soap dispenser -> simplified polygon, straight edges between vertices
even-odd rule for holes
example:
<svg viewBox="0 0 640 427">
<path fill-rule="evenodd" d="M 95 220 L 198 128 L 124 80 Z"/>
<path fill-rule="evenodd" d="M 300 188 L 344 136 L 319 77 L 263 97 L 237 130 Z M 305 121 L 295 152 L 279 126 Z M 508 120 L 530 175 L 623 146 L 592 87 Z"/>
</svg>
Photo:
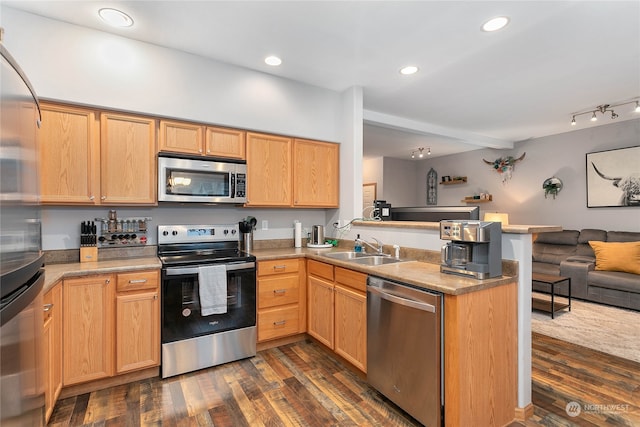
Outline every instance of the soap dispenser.
<svg viewBox="0 0 640 427">
<path fill-rule="evenodd" d="M 362 246 L 360 242 L 360 235 L 358 234 L 356 239 L 355 242 L 354 248 L 354 252 L 362 252 Z"/>
</svg>

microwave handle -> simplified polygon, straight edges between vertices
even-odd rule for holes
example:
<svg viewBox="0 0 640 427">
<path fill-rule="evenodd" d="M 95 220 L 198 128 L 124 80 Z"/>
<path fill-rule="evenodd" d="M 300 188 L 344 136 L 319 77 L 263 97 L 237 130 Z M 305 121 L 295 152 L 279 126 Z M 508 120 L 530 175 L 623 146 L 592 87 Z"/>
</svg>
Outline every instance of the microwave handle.
<svg viewBox="0 0 640 427">
<path fill-rule="evenodd" d="M 235 198 L 236 192 L 236 175 L 235 173 L 231 173 L 231 183 L 230 196 L 231 198 Z"/>
</svg>

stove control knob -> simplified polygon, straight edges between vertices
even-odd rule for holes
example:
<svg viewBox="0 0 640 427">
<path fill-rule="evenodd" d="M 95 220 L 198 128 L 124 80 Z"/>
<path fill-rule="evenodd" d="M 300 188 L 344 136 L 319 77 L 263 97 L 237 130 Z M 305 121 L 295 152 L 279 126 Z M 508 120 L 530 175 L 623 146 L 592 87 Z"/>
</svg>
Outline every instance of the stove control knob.
<svg viewBox="0 0 640 427">
<path fill-rule="evenodd" d="M 228 228 L 227 230 L 226 228 L 223 233 L 225 234 L 223 235 L 227 235 L 229 232 Z"/>
<path fill-rule="evenodd" d="M 172 235 L 175 236 L 179 235 L 178 234 L 178 231 L 174 230 L 173 232 L 172 230 Z"/>
<path fill-rule="evenodd" d="M 168 230 L 167 232 L 166 230 L 162 232 L 163 236 L 168 236 L 169 232 L 168 234 Z"/>
<path fill-rule="evenodd" d="M 234 229 L 232 229 L 231 232 L 232 235 L 235 235 L 236 234 L 236 230 Z"/>
</svg>

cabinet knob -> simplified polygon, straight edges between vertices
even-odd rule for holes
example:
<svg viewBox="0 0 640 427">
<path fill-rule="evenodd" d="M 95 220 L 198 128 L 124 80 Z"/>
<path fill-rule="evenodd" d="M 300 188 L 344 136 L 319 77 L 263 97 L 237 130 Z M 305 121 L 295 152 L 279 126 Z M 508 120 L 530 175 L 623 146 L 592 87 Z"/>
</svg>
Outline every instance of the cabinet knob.
<svg viewBox="0 0 640 427">
<path fill-rule="evenodd" d="M 276 326 L 284 326 L 286 324 L 286 320 L 280 320 L 282 321 L 277 321 L 273 322 L 273 325 Z"/>
<path fill-rule="evenodd" d="M 45 304 L 43 308 L 45 313 L 46 313 L 52 310 L 54 306 L 55 305 L 51 303 L 49 304 Z"/>
<path fill-rule="evenodd" d="M 95 196 L 91 195 L 89 198 L 89 200 L 93 201 L 95 198 Z"/>
<path fill-rule="evenodd" d="M 105 284 L 110 284 L 110 279 L 106 279 L 105 282 Z"/>
<path fill-rule="evenodd" d="M 107 197 L 105 196 L 101 196 L 101 200 L 106 200 Z"/>
<path fill-rule="evenodd" d="M 157 300 L 158 299 L 158 295 L 156 294 L 154 294 L 154 300 Z"/>
<path fill-rule="evenodd" d="M 286 293 L 286 289 L 277 289 L 272 292 L 276 295 L 284 295 Z"/>
</svg>

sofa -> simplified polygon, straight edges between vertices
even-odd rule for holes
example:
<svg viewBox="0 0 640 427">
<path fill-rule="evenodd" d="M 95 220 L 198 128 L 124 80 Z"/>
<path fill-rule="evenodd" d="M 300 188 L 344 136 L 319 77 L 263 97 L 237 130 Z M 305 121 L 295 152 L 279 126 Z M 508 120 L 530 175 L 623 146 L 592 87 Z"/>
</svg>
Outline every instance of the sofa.
<svg viewBox="0 0 640 427">
<path fill-rule="evenodd" d="M 596 229 L 583 229 L 544 233 L 539 234 L 533 243 L 532 254 L 532 272 L 571 277 L 571 296 L 576 298 L 618 307 L 640 310 L 640 232 L 607 231 Z M 534 281 L 531 286 L 534 291 L 549 292 L 549 286 Z M 559 295 L 567 295 L 566 286 L 560 284 L 555 291 Z"/>
</svg>

